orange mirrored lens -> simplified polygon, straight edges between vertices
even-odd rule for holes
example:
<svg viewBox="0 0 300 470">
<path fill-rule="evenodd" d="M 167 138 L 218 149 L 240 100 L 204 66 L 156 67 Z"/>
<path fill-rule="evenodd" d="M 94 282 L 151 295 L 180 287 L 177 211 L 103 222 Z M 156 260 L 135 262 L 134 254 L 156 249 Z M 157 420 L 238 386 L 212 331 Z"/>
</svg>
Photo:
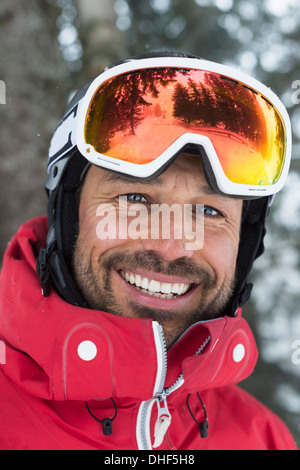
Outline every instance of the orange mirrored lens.
<svg viewBox="0 0 300 470">
<path fill-rule="evenodd" d="M 138 70 L 117 76 L 104 82 L 95 93 L 88 109 L 85 127 L 85 139 L 87 144 L 92 145 L 97 152 L 118 159 L 141 165 L 152 161 L 165 151 L 176 139 L 185 133 L 193 133 L 208 136 L 213 144 L 225 174 L 232 182 L 253 185 L 270 185 L 277 181 L 282 171 L 285 154 L 285 130 L 283 122 L 275 107 L 257 92 L 239 82 L 218 74 L 194 69 L 160 68 Z"/>
</svg>

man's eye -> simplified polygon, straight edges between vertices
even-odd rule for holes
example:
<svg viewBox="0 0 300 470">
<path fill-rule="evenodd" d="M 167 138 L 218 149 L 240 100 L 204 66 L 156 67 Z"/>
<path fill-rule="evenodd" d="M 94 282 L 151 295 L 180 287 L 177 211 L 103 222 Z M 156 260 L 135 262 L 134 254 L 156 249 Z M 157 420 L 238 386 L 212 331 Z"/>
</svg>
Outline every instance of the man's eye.
<svg viewBox="0 0 300 470">
<path fill-rule="evenodd" d="M 137 193 L 129 193 L 131 194 L 126 194 L 128 202 L 135 202 L 139 203 L 143 202 L 147 202 L 146 198 L 141 194 Z"/>
<path fill-rule="evenodd" d="M 201 212 L 204 216 L 209 217 L 222 217 L 222 213 L 218 210 L 212 207 L 207 205 L 203 205 L 201 209 Z"/>
<path fill-rule="evenodd" d="M 212 207 L 210 206 L 204 206 L 204 214 L 208 216 L 216 216 L 220 215 L 219 211 L 218 211 Z"/>
</svg>

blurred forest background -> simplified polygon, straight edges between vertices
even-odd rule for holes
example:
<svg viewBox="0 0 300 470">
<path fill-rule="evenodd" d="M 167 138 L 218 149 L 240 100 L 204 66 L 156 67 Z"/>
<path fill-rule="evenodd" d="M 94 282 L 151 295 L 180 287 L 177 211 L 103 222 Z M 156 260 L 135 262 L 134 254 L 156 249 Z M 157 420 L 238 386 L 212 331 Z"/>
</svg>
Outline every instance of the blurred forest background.
<svg viewBox="0 0 300 470">
<path fill-rule="evenodd" d="M 22 222 L 46 212 L 46 199 L 44 188 L 48 147 L 51 135 L 59 121 L 72 94 L 91 77 L 113 62 L 132 55 L 169 48 L 198 55 L 204 58 L 239 67 L 266 83 L 281 97 L 291 116 L 293 132 L 293 159 L 287 187 L 276 199 L 269 221 L 265 255 L 257 261 L 253 274 L 254 288 L 252 299 L 244 308 L 244 314 L 254 330 L 260 352 L 260 359 L 254 374 L 242 385 L 281 416 L 290 428 L 300 447 L 300 366 L 295 348 L 300 338 L 300 90 L 300 0 L 22 0 L 0 0 L 0 79 L 6 83 L 6 104 L 0 104 L 0 139 L 1 143 L 0 164 L 0 250 L 1 259 L 8 241 Z"/>
</svg>

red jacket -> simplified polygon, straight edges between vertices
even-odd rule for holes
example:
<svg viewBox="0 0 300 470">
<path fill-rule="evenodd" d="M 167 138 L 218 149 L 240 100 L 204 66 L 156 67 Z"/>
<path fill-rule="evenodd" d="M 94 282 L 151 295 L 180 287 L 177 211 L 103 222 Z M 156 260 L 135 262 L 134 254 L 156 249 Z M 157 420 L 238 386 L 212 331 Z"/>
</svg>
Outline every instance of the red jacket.
<svg viewBox="0 0 300 470">
<path fill-rule="evenodd" d="M 296 449 L 293 439 L 283 423 L 270 411 L 235 384 L 251 374 L 257 359 L 257 352 L 254 339 L 246 322 L 242 317 L 230 318 L 226 317 L 196 324 L 190 328 L 170 351 L 166 354 L 160 326 L 150 319 L 129 319 L 102 312 L 75 307 L 63 301 L 53 290 L 48 298 L 42 296 L 39 280 L 35 272 L 36 255 L 46 236 L 47 224 L 45 217 L 31 220 L 22 227 L 9 245 L 4 258 L 0 281 L 0 449 L 151 449 L 154 444 L 158 450 L 169 449 Z M 198 423 L 205 422 L 205 411 L 209 425 L 208 437 L 201 437 Z M 110 435 L 104 435 L 103 424 L 113 427 Z M 108 417 L 112 420 L 101 424 L 95 418 L 102 421 Z"/>
</svg>

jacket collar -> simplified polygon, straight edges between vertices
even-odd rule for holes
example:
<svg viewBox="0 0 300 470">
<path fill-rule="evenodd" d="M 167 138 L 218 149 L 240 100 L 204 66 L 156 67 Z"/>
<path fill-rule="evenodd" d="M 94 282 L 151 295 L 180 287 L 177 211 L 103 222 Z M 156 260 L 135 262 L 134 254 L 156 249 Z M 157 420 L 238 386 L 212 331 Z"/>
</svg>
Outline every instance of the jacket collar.
<svg viewBox="0 0 300 470">
<path fill-rule="evenodd" d="M 112 397 L 131 397 L 142 401 L 153 397 L 161 365 L 163 350 L 159 347 L 157 323 L 149 319 L 132 319 L 115 316 L 105 312 L 94 311 L 72 306 L 59 297 L 53 290 L 48 298 L 42 296 L 38 277 L 35 272 L 36 254 L 44 241 L 47 233 L 47 218 L 41 217 L 30 221 L 21 228 L 10 244 L 6 252 L 0 279 L 0 335 L 6 346 L 6 362 L 2 371 L 28 393 L 50 400 L 88 400 L 97 398 L 104 399 Z M 191 392 L 238 382 L 251 374 L 257 359 L 257 351 L 254 339 L 249 327 L 241 316 L 233 318 L 226 317 L 193 325 L 168 353 L 168 372 L 165 383 L 168 387 L 183 371 L 184 387 Z M 197 351 L 208 337 L 209 341 L 202 353 L 197 356 Z"/>
</svg>

